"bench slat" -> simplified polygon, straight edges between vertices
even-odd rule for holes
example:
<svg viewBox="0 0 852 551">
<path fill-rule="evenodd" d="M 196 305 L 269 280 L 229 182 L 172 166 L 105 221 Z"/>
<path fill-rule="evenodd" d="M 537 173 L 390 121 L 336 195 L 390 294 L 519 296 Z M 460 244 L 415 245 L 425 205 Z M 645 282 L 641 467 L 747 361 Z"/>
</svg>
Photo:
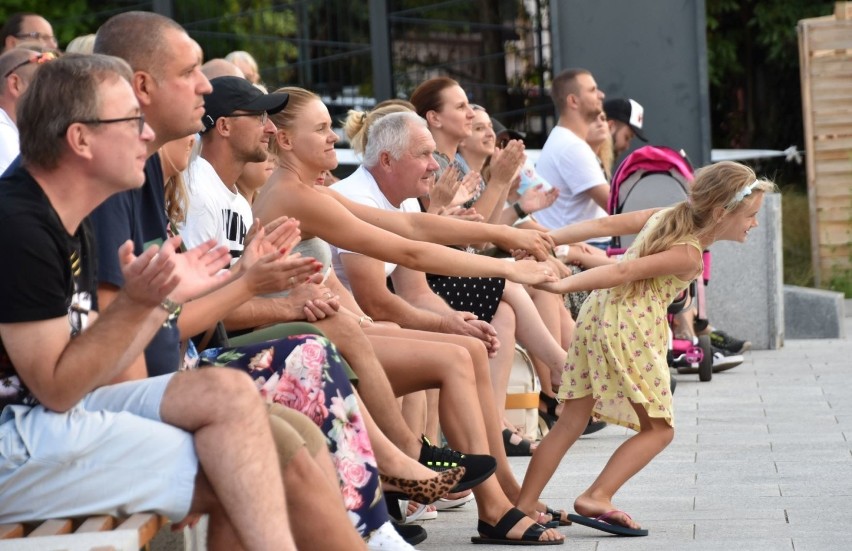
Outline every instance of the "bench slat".
<svg viewBox="0 0 852 551">
<path fill-rule="evenodd" d="M 93 517 L 88 517 L 79 527 L 74 533 L 78 533 L 99 532 L 112 530 L 115 524 L 115 519 L 110 516 L 97 516 Z"/>
<path fill-rule="evenodd" d="M 160 529 L 167 521 L 165 518 L 155 514 L 143 513 L 133 515 L 119 525 L 116 530 L 137 530 L 139 535 L 139 541 L 140 545 L 147 545 L 154 537 Z"/>
<path fill-rule="evenodd" d="M 28 537 L 36 537 L 58 535 L 71 533 L 73 527 L 71 519 L 53 519 L 45 521 L 29 534 Z"/>
<path fill-rule="evenodd" d="M 0 540 L 7 539 L 21 538 L 24 534 L 24 528 L 23 524 L 5 524 L 0 526 Z"/>
</svg>

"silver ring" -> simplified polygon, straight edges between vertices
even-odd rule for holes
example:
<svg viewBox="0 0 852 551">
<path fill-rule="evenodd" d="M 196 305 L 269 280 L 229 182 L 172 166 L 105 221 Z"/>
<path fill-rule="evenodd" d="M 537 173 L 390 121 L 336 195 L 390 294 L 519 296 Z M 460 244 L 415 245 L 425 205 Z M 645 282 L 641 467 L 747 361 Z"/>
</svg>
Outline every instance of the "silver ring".
<svg viewBox="0 0 852 551">
<path fill-rule="evenodd" d="M 332 292 L 326 291 L 323 296 L 326 300 L 331 300 L 329 299 L 333 298 L 333 294 L 331 293 Z"/>
<path fill-rule="evenodd" d="M 291 287 L 294 287 L 296 284 L 295 277 L 293 276 L 292 275 L 289 279 L 289 280 Z"/>
</svg>

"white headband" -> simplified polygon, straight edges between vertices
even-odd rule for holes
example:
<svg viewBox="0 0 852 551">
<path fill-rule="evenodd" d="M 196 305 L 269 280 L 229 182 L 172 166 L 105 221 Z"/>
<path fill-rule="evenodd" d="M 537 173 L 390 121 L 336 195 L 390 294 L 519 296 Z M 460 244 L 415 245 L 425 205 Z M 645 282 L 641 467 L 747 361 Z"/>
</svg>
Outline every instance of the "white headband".
<svg viewBox="0 0 852 551">
<path fill-rule="evenodd" d="M 726 209 L 730 209 L 734 207 L 744 200 L 748 196 L 753 192 L 753 190 L 760 182 L 759 180 L 755 180 L 755 181 L 745 187 L 736 193 L 733 199 L 727 204 Z"/>
</svg>

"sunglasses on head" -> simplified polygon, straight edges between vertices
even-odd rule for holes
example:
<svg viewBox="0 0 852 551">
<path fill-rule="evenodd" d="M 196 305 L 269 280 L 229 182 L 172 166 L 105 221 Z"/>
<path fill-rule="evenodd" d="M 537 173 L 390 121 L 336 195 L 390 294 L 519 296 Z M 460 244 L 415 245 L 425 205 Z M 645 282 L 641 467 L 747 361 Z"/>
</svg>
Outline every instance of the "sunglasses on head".
<svg viewBox="0 0 852 551">
<path fill-rule="evenodd" d="M 56 59 L 56 55 L 51 52 L 45 52 L 32 55 L 25 60 L 12 67 L 9 71 L 6 72 L 3 78 L 7 78 L 22 67 L 32 63 L 35 64 L 40 65 Z"/>
</svg>

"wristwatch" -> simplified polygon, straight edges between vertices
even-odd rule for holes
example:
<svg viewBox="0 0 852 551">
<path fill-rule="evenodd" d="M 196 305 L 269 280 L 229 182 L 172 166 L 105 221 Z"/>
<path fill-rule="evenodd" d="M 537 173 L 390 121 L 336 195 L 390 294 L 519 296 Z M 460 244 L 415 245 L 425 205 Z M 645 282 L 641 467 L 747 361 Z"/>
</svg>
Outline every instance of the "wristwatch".
<svg viewBox="0 0 852 551">
<path fill-rule="evenodd" d="M 520 202 L 513 202 L 512 206 L 517 215 L 519 219 L 526 217 L 528 215 L 521 207 L 519 203 Z"/>
<path fill-rule="evenodd" d="M 182 305 L 168 298 L 166 298 L 160 303 L 160 307 L 170 314 L 170 316 L 177 314 L 180 310 Z"/>
</svg>

